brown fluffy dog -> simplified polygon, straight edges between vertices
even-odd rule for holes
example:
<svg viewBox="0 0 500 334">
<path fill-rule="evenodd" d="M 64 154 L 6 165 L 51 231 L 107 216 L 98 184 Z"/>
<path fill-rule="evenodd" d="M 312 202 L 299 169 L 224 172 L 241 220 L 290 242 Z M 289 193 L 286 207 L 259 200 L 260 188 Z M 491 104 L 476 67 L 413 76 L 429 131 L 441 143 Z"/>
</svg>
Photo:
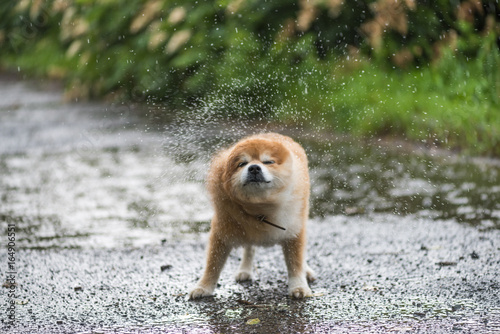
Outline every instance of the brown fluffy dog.
<svg viewBox="0 0 500 334">
<path fill-rule="evenodd" d="M 206 265 L 203 276 L 189 294 L 190 299 L 194 299 L 212 295 L 225 262 L 232 248 L 243 246 L 243 258 L 235 277 L 238 282 L 252 279 L 252 263 L 255 245 L 266 246 L 277 244 L 282 246 L 289 277 L 289 295 L 296 298 L 302 298 L 312 294 L 306 280 L 314 280 L 314 274 L 305 261 L 306 235 L 306 225 L 308 217 L 310 189 L 307 157 L 303 148 L 289 137 L 273 133 L 269 133 L 247 137 L 214 157 L 208 176 L 208 187 L 215 211 L 211 226 Z"/>
</svg>

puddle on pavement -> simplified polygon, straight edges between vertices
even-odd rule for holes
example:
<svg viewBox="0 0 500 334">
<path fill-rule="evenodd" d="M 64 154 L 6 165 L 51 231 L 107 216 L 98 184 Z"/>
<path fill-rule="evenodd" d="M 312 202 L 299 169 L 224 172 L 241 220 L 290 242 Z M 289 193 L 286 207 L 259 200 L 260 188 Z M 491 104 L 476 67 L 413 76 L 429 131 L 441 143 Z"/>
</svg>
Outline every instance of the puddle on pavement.
<svg viewBox="0 0 500 334">
<path fill-rule="evenodd" d="M 312 216 L 345 215 L 360 215 L 374 213 L 389 213 L 397 215 L 413 214 L 420 217 L 442 220 L 449 219 L 475 226 L 481 229 L 500 229 L 500 169 L 497 164 L 469 160 L 455 156 L 450 156 L 423 154 L 413 154 L 407 150 L 358 142 L 343 142 L 327 143 L 315 142 L 308 146 L 313 183 L 312 188 Z"/>
</svg>

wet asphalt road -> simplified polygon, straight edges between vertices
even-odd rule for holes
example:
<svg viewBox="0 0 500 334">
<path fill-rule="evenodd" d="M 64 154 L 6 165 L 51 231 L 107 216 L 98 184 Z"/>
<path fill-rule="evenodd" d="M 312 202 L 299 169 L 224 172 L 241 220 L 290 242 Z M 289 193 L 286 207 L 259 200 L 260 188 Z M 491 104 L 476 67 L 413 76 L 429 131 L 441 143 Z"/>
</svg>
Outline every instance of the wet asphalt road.
<svg viewBox="0 0 500 334">
<path fill-rule="evenodd" d="M 209 155 L 219 146 L 249 131 L 268 129 L 268 125 L 241 130 L 243 121 L 221 130 L 221 120 L 200 113 L 174 120 L 158 130 L 158 108 L 150 108 L 145 119 L 137 116 L 142 113 L 133 107 L 62 103 L 59 91 L 3 77 L 0 81 L 0 212 L 1 234 L 0 273 L 4 283 L 0 297 L 0 331 L 8 333 L 391 333 L 500 333 L 500 170 L 496 161 L 463 162 L 457 157 L 407 152 L 376 145 L 360 154 L 358 145 L 302 137 L 311 159 L 312 193 L 312 216 L 309 227 L 309 263 L 319 278 L 311 287 L 315 295 L 300 302 L 287 297 L 286 270 L 279 247 L 257 249 L 255 264 L 256 280 L 241 285 L 232 279 L 241 253 L 233 252 L 221 276 L 215 297 L 195 302 L 186 300 L 186 293 L 202 272 L 211 209 L 202 185 Z M 15 231 L 15 259 L 9 269 L 8 240 L 9 226 Z M 13 271 L 15 286 L 9 283 Z"/>
</svg>

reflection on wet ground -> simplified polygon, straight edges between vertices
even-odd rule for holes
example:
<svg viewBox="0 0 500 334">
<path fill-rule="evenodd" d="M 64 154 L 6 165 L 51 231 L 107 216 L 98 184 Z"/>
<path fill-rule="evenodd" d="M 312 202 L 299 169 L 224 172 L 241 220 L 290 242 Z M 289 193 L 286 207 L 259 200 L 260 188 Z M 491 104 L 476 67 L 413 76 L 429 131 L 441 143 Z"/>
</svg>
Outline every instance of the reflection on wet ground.
<svg viewBox="0 0 500 334">
<path fill-rule="evenodd" d="M 500 228 L 500 169 L 497 162 L 475 160 L 443 155 L 418 155 L 396 147 L 388 149 L 387 145 L 379 146 L 373 143 L 366 145 L 348 142 L 324 143 L 315 142 L 309 151 L 310 162 L 314 178 L 312 211 L 314 216 L 324 216 L 341 214 L 358 215 L 373 213 L 391 213 L 397 215 L 414 214 L 419 217 L 441 220 L 452 219 L 458 222 L 466 223 L 483 229 Z"/>
<path fill-rule="evenodd" d="M 206 110 L 188 111 L 165 122 L 165 110 L 150 105 L 146 113 L 132 106 L 92 104 L 63 104 L 58 90 L 30 86 L 24 82 L 0 79 L 0 221 L 2 244 L 7 240 L 7 223 L 15 225 L 17 254 L 16 327 L 17 332 L 142 332 L 261 332 L 336 332 L 340 333 L 407 332 L 469 332 L 486 333 L 500 331 L 499 275 L 500 247 L 500 165 L 497 161 L 475 160 L 429 151 L 414 151 L 385 143 L 330 138 L 328 134 L 307 133 L 270 123 L 248 125 L 245 119 L 229 121 Z M 312 184 L 311 222 L 309 232 L 309 262 L 320 278 L 312 287 L 315 296 L 299 302 L 286 297 L 286 271 L 279 248 L 258 249 L 256 260 L 257 279 L 247 284 L 235 284 L 232 274 L 238 266 L 239 252 L 232 253 L 214 298 L 198 302 L 186 302 L 186 292 L 201 272 L 211 212 L 203 182 L 210 155 L 222 146 L 251 131 L 276 130 L 292 134 L 306 147 L 310 160 Z M 10 300 L 0 293 L 0 303 L 5 310 Z M 2 277 L 6 276 L 6 260 L 0 266 Z M 2 312 L 2 328 L 7 323 Z"/>
</svg>

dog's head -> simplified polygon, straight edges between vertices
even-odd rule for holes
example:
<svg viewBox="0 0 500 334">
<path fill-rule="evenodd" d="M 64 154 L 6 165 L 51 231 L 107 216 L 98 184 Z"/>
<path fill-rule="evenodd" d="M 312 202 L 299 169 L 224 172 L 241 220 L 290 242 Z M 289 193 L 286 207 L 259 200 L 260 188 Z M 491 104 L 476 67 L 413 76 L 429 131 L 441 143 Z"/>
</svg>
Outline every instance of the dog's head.
<svg viewBox="0 0 500 334">
<path fill-rule="evenodd" d="M 223 176 L 224 188 L 229 195 L 234 199 L 244 203 L 263 203 L 271 201 L 290 185 L 292 181 L 293 165 L 290 151 L 280 141 L 258 138 L 250 138 L 239 143 L 233 148 L 229 155 Z"/>
</svg>

